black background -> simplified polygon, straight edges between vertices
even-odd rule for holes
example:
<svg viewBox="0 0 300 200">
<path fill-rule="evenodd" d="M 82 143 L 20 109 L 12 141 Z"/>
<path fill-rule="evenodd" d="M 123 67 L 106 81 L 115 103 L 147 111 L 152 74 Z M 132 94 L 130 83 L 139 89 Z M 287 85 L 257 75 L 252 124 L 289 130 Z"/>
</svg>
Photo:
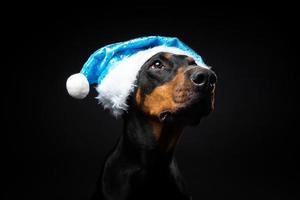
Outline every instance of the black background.
<svg viewBox="0 0 300 200">
<path fill-rule="evenodd" d="M 189 2 L 172 3 L 165 5 L 153 2 L 143 6 L 113 5 L 108 6 L 102 5 L 91 8 L 60 8 L 48 5 L 37 8 L 31 7 L 11 6 L 8 14 L 2 14 L 4 62 L 2 67 L 4 126 L 1 135 L 5 136 L 2 141 L 5 191 L 3 199 L 86 199 L 92 193 L 105 156 L 113 146 L 122 129 L 122 120 L 116 120 L 102 109 L 94 97 L 97 95 L 94 88 L 85 100 L 75 100 L 68 96 L 65 87 L 65 82 L 69 75 L 78 72 L 91 53 L 105 45 L 142 36 L 152 35 L 175 36 L 179 38 L 199 53 L 207 64 L 213 66 L 219 77 L 216 100 L 216 110 L 196 127 L 187 129 L 175 152 L 179 166 L 188 184 L 194 200 L 201 199 L 295 199 L 299 193 L 299 163 L 296 116 L 298 114 L 297 95 L 297 64 L 295 60 L 297 51 L 294 47 L 297 24 L 295 9 L 291 6 L 274 5 L 264 6 L 246 4 L 240 7 L 230 7 L 197 5 Z"/>
</svg>

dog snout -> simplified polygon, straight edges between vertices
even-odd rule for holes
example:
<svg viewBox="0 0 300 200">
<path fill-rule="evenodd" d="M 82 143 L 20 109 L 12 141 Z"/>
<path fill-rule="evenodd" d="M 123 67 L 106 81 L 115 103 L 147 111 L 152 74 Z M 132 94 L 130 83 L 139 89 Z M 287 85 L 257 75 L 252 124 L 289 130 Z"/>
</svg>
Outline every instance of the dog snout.
<svg viewBox="0 0 300 200">
<path fill-rule="evenodd" d="M 199 68 L 194 68 L 193 71 L 190 76 L 191 81 L 193 84 L 195 86 L 200 89 L 204 89 L 211 90 L 215 85 L 217 81 L 217 78 L 216 73 L 209 69 Z"/>
</svg>

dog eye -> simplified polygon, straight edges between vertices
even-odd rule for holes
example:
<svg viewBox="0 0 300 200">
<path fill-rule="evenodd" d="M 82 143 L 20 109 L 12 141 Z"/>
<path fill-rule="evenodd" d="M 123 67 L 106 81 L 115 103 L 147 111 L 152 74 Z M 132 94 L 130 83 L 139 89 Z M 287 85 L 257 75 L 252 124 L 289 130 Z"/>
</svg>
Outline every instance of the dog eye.
<svg viewBox="0 0 300 200">
<path fill-rule="evenodd" d="M 193 60 L 188 63 L 190 65 L 197 65 L 195 61 Z"/>
<path fill-rule="evenodd" d="M 161 62 L 162 61 L 157 61 L 159 60 L 155 61 L 154 61 L 152 65 L 151 65 L 149 69 L 155 69 L 153 70 L 162 69 L 165 67 Z"/>
</svg>

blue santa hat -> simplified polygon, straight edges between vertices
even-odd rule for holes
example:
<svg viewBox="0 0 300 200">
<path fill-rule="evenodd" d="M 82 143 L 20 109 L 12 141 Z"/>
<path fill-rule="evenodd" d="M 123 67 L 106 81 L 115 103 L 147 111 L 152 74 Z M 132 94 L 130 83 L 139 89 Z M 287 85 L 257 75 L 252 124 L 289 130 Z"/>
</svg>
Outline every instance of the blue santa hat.
<svg viewBox="0 0 300 200">
<path fill-rule="evenodd" d="M 105 46 L 101 48 L 92 54 L 84 65 L 80 72 L 69 77 L 66 83 L 67 91 L 73 98 L 83 99 L 89 94 L 89 84 L 97 84 L 96 90 L 97 90 L 99 94 L 97 98 L 103 106 L 111 111 L 113 115 L 117 117 L 123 114 L 124 111 L 127 111 L 128 107 L 126 103 L 127 98 L 134 89 L 136 78 L 141 67 L 146 61 L 159 52 L 165 52 L 193 57 L 197 65 L 207 67 L 200 56 L 193 50 L 178 39 L 179 38 L 172 37 L 151 36 L 147 37 L 143 37 L 123 42 L 116 43 Z"/>
</svg>

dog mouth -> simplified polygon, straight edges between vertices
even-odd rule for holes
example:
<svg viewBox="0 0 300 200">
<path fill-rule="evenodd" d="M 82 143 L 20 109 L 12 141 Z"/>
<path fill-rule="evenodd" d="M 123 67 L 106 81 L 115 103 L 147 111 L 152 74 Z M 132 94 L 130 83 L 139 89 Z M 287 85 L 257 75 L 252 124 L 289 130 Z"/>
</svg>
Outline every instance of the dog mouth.
<svg viewBox="0 0 300 200">
<path fill-rule="evenodd" d="M 159 114 L 159 118 L 160 122 L 167 123 L 167 122 L 171 122 L 173 118 L 174 114 L 174 112 L 170 110 L 165 110 L 167 111 L 163 111 Z"/>
<path fill-rule="evenodd" d="M 160 122 L 166 123 L 170 123 L 176 121 L 188 121 L 192 123 L 193 124 L 197 123 L 203 116 L 207 116 L 213 109 L 213 97 L 214 95 L 212 91 L 211 93 L 207 94 L 198 94 L 190 97 L 187 101 L 181 102 L 179 106 L 174 110 L 164 110 L 159 114 L 159 118 Z"/>
<path fill-rule="evenodd" d="M 182 86 L 176 87 L 172 94 L 173 100 L 175 103 L 180 104 L 193 103 L 205 98 L 212 96 L 214 93 L 215 88 L 215 84 L 208 84 L 205 88 L 201 88 L 201 89 L 193 87 Z"/>
</svg>

